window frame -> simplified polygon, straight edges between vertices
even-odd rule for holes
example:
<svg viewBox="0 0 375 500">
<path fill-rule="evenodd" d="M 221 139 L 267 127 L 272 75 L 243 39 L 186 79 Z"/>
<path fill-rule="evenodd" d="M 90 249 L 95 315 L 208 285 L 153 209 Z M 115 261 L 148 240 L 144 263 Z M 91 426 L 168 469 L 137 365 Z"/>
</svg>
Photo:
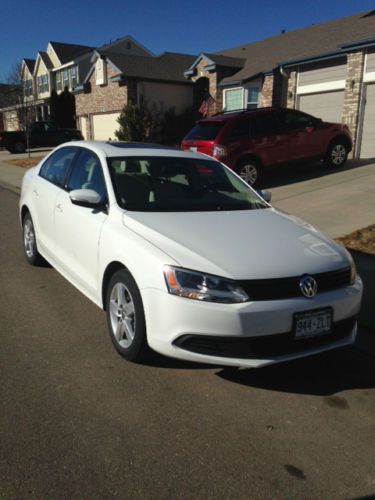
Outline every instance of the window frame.
<svg viewBox="0 0 375 500">
<path fill-rule="evenodd" d="M 42 164 L 38 172 L 38 176 L 53 185 L 61 189 L 66 191 L 66 183 L 78 153 L 79 148 L 76 146 L 65 146 L 56 150 L 49 156 L 45 160 Z M 45 167 L 48 173 L 48 168 L 47 164 L 51 161 L 53 161 L 53 158 L 64 150 L 73 150 L 73 155 L 68 166 L 61 184 L 56 182 L 54 182 L 43 174 L 43 170 Z"/>
<path fill-rule="evenodd" d="M 242 87 L 235 87 L 231 88 L 225 89 L 223 91 L 224 111 L 242 111 L 244 108 L 244 94 L 245 89 Z M 227 106 L 227 102 L 228 96 L 227 98 L 228 93 L 229 93 L 234 91 L 240 91 L 241 93 L 241 108 L 233 109 L 228 109 Z"/>
</svg>

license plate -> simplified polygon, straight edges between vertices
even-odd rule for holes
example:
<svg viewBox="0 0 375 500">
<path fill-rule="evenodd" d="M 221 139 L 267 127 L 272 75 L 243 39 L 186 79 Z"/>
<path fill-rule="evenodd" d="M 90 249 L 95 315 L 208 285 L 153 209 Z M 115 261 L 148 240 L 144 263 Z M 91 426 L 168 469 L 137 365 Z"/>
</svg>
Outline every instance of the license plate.
<svg viewBox="0 0 375 500">
<path fill-rule="evenodd" d="M 191 150 L 189 151 L 197 152 L 197 147 L 190 146 L 192 147 L 188 148 Z"/>
<path fill-rule="evenodd" d="M 327 308 L 325 309 L 317 310 L 301 313 L 296 313 L 294 316 L 294 333 L 296 339 L 316 336 L 325 334 L 330 333 L 332 324 L 332 308 Z"/>
</svg>

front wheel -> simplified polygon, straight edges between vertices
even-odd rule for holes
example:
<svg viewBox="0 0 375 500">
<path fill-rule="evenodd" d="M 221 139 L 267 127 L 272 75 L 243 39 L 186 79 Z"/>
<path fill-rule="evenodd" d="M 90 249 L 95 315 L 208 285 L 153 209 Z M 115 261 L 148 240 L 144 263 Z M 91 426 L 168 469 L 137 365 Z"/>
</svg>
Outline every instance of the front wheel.
<svg viewBox="0 0 375 500">
<path fill-rule="evenodd" d="M 23 244 L 25 256 L 29 264 L 36 266 L 41 265 L 44 260 L 38 251 L 34 225 L 31 216 L 28 212 L 23 219 Z"/>
<path fill-rule="evenodd" d="M 260 180 L 262 172 L 260 164 L 257 160 L 252 158 L 248 158 L 241 161 L 237 166 L 235 170 L 238 175 L 251 187 L 256 187 Z"/>
<path fill-rule="evenodd" d="M 15 153 L 23 153 L 26 151 L 26 147 L 25 143 L 21 141 L 17 141 L 13 146 L 12 148 L 12 152 Z"/>
<path fill-rule="evenodd" d="M 337 168 L 342 167 L 346 163 L 348 154 L 349 152 L 348 148 L 345 143 L 339 141 L 331 143 L 327 149 L 326 156 L 325 154 L 324 162 L 327 167 L 333 168 Z"/>
<path fill-rule="evenodd" d="M 107 292 L 106 301 L 106 310 L 108 327 L 111 339 L 116 350 L 126 359 L 132 361 L 141 361 L 148 357 L 150 350 L 147 343 L 145 318 L 141 296 L 138 288 L 132 276 L 127 270 L 123 269 L 115 273 L 110 280 Z"/>
</svg>

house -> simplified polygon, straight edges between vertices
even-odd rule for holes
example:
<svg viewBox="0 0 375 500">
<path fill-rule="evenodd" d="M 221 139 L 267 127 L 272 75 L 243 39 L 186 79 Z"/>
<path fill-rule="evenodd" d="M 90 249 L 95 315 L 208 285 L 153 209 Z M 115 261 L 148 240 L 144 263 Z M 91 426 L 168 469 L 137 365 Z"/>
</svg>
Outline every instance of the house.
<svg viewBox="0 0 375 500">
<path fill-rule="evenodd" d="M 5 130 L 14 130 L 14 123 L 15 119 L 14 110 L 14 106 L 18 100 L 19 90 L 19 86 L 12 84 L 4 84 L 0 83 L 0 108 L 7 110 L 5 113 L 0 113 L 0 131 Z"/>
<path fill-rule="evenodd" d="M 193 105 L 193 84 L 184 78 L 184 69 L 195 60 L 196 56 L 166 52 L 158 56 L 151 53 L 138 54 L 121 50 L 114 50 L 114 46 L 107 45 L 94 51 L 91 60 L 92 66 L 84 82 L 73 91 L 76 97 L 76 114 L 79 125 L 85 138 L 102 140 L 115 139 L 114 133 L 119 127 L 117 120 L 123 107 L 129 103 L 138 104 L 143 101 L 156 112 L 164 112 L 171 108 L 175 109 L 176 113 L 180 113 Z M 132 39 L 132 48 L 139 47 L 138 42 Z"/>
<path fill-rule="evenodd" d="M 375 143 L 373 139 L 375 130 L 375 11 L 363 13 L 289 32 L 284 32 L 277 36 L 231 49 L 223 50 L 215 54 L 203 53 L 184 72 L 186 78 L 201 90 L 202 94 L 209 93 L 215 100 L 211 113 L 223 110 L 248 109 L 261 106 L 280 105 L 298 109 L 315 115 L 329 121 L 337 121 L 347 124 L 353 135 L 354 143 L 353 156 L 362 158 L 375 157 Z"/>
</svg>

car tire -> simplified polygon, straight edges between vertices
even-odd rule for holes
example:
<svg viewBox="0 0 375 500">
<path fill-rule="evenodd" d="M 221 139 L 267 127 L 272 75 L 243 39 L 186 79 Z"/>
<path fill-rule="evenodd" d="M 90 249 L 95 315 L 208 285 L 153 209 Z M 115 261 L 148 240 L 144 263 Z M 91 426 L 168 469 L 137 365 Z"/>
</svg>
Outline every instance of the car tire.
<svg viewBox="0 0 375 500">
<path fill-rule="evenodd" d="M 142 299 L 138 288 L 135 281 L 131 275 L 127 270 L 123 269 L 114 274 L 110 280 L 107 290 L 106 299 L 106 306 L 107 322 L 110 335 L 113 344 L 118 353 L 129 361 L 138 362 L 145 360 L 150 356 L 151 351 L 147 343 L 146 326 Z"/>
<path fill-rule="evenodd" d="M 26 144 L 22 141 L 17 141 L 12 147 L 12 153 L 24 153 L 26 150 Z"/>
<path fill-rule="evenodd" d="M 34 225 L 31 216 L 28 211 L 23 219 L 22 229 L 23 228 L 22 234 L 23 236 L 23 246 L 26 259 L 30 265 L 37 266 L 43 264 L 44 260 L 42 256 L 38 253 L 37 243 Z"/>
<path fill-rule="evenodd" d="M 258 185 L 262 175 L 262 168 L 259 161 L 257 159 L 249 157 L 241 160 L 237 165 L 235 169 L 236 173 L 248 184 L 253 188 Z"/>
<path fill-rule="evenodd" d="M 327 149 L 324 159 L 324 163 L 327 167 L 332 168 L 340 168 L 346 163 L 349 151 L 348 147 L 344 142 L 340 140 L 335 141 L 331 142 Z"/>
</svg>

